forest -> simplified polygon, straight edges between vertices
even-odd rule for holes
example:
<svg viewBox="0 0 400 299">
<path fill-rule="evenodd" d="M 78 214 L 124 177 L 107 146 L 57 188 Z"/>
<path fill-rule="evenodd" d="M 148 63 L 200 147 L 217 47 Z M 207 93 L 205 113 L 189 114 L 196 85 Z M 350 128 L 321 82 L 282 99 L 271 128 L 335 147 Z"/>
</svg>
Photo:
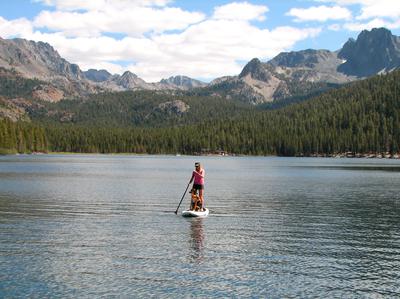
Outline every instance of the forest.
<svg viewBox="0 0 400 299">
<path fill-rule="evenodd" d="M 207 110 L 202 110 L 201 105 L 212 105 L 213 98 L 208 96 L 206 102 L 197 101 L 199 115 L 195 113 L 189 117 L 176 116 L 173 120 L 163 121 L 155 117 L 146 122 L 135 121 L 134 115 L 122 121 L 118 121 L 115 112 L 109 120 L 105 112 L 96 115 L 96 109 L 89 109 L 94 102 L 87 104 L 80 111 L 79 117 L 88 116 L 82 121 L 63 123 L 48 120 L 42 121 L 38 114 L 32 123 L 22 122 L 14 123 L 8 120 L 0 120 L 0 151 L 4 153 L 48 152 L 106 153 L 187 154 L 205 154 L 220 151 L 240 155 L 268 155 L 293 156 L 333 155 L 347 153 L 398 154 L 400 139 L 400 103 L 399 99 L 400 81 L 400 71 L 395 71 L 385 75 L 380 75 L 331 90 L 312 98 L 277 109 L 259 109 L 247 108 L 238 104 L 230 105 L 221 99 L 216 99 L 212 108 L 217 113 L 213 117 L 209 116 Z M 120 105 L 134 105 L 128 101 L 119 100 L 117 93 L 111 96 L 116 106 L 110 105 L 109 97 L 105 94 L 100 96 L 107 105 L 100 106 L 109 111 Z M 146 95 L 148 101 L 152 100 L 150 93 L 140 93 L 135 94 L 144 100 Z M 70 101 L 62 105 L 74 105 Z M 122 98 L 131 95 L 122 93 Z M 191 106 L 195 102 L 192 98 Z"/>
</svg>

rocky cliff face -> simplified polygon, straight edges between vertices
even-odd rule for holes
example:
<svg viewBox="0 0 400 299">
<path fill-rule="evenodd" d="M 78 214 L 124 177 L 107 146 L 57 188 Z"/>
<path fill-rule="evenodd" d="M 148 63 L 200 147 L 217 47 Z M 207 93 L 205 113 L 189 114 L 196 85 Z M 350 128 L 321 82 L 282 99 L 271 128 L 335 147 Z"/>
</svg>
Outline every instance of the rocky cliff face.
<svg viewBox="0 0 400 299">
<path fill-rule="evenodd" d="M 241 73 L 237 76 L 218 79 L 212 82 L 213 89 L 217 92 L 221 92 L 226 93 L 229 97 L 233 97 L 243 101 L 255 104 L 260 104 L 266 102 L 270 102 L 294 96 L 302 96 L 308 93 L 314 92 L 330 83 L 338 84 L 348 82 L 356 78 L 339 73 L 336 69 L 342 62 L 337 56 L 336 52 L 331 52 L 327 50 L 306 50 L 297 52 L 281 53 L 273 59 L 265 63 L 256 58 L 252 59 L 243 69 Z"/>
<path fill-rule="evenodd" d="M 102 82 L 106 81 L 112 77 L 112 76 L 107 70 L 103 70 L 89 69 L 90 70 L 86 71 L 83 72 L 86 79 L 87 79 L 94 82 Z"/>
<path fill-rule="evenodd" d="M 4 39 L 0 39 L 0 67 L 13 70 L 21 76 L 25 78 L 35 78 L 52 84 L 54 88 L 58 89 L 67 97 L 81 96 L 96 92 L 98 89 L 85 79 L 83 72 L 80 69 L 78 65 L 70 63 L 61 57 L 55 49 L 47 43 L 30 41 L 22 39 L 14 39 L 8 40 Z"/>
<path fill-rule="evenodd" d="M 84 71 L 85 78 L 97 84 L 103 88 L 115 91 L 135 90 L 139 89 L 150 90 L 185 90 L 207 86 L 207 84 L 197 80 L 184 76 L 174 76 L 167 79 L 163 79 L 159 82 L 155 83 L 148 83 L 136 75 L 128 71 L 121 75 L 116 74 L 112 75 L 105 70 L 97 70 L 91 69 L 85 72 Z"/>
<path fill-rule="evenodd" d="M 75 80 L 81 80 L 85 77 L 77 64 L 71 64 L 61 57 L 55 49 L 47 43 L 30 41 L 18 38 L 9 40 L 0 39 L 0 67 L 13 68 L 27 78 L 37 78 L 43 80 L 48 80 L 55 76 L 60 76 Z"/>
<path fill-rule="evenodd" d="M 261 61 L 257 58 L 253 58 L 250 62 L 246 64 L 242 71 L 239 75 L 239 78 L 244 78 L 249 76 L 253 79 L 264 82 L 268 82 L 272 77 L 271 73 L 268 69 L 268 65 L 261 63 Z"/>
<path fill-rule="evenodd" d="M 339 71 L 345 74 L 360 77 L 367 77 L 382 72 L 387 72 L 400 66 L 400 37 L 392 35 L 390 31 L 384 28 L 377 29 L 373 29 L 370 31 L 365 30 L 360 33 L 357 40 L 349 39 L 338 53 L 338 57 L 346 61 L 338 67 Z"/>
<path fill-rule="evenodd" d="M 140 89 L 153 89 L 150 84 L 146 83 L 143 79 L 139 78 L 137 75 L 132 73 L 133 72 L 126 71 L 122 76 L 116 75 L 113 77 L 111 81 L 112 81 L 117 85 L 122 87 L 123 88 L 131 90 Z"/>
<path fill-rule="evenodd" d="M 104 91 L 118 91 L 144 89 L 149 90 L 187 90 L 195 88 L 206 88 L 210 90 L 212 95 L 238 99 L 247 103 L 258 104 L 282 99 L 290 97 L 302 96 L 322 90 L 330 84 L 340 84 L 360 79 L 382 72 L 388 72 L 400 66 L 400 38 L 391 34 L 389 30 L 382 28 L 361 32 L 356 41 L 351 39 L 339 50 L 334 52 L 327 50 L 315 50 L 311 49 L 281 53 L 268 62 L 261 62 L 257 57 L 248 62 L 239 75 L 217 78 L 209 84 L 183 76 L 177 76 L 164 79 L 157 83 L 148 83 L 134 74 L 128 71 L 121 75 L 112 75 L 105 70 L 90 70 L 83 73 L 78 66 L 70 63 L 64 59 L 47 43 L 29 41 L 21 39 L 4 40 L 0 38 L 0 68 L 11 70 L 25 78 L 37 78 L 46 83 L 36 88 L 34 92 L 34 97 L 50 101 L 57 101 L 64 97 L 81 97 L 92 93 Z"/>
<path fill-rule="evenodd" d="M 324 63 L 328 62 L 333 61 L 337 58 L 335 54 L 328 50 L 320 50 L 306 49 L 308 50 L 289 52 L 285 52 L 281 53 L 268 62 L 275 67 L 297 67 L 314 68 L 319 65 L 323 62 Z"/>
<path fill-rule="evenodd" d="M 162 79 L 159 83 L 159 84 L 171 87 L 171 89 L 180 89 L 185 90 L 195 88 L 203 87 L 207 86 L 207 84 L 198 80 L 193 79 L 186 76 L 183 76 L 179 75 L 181 76 L 176 76 L 170 77 L 167 79 Z"/>
<path fill-rule="evenodd" d="M 331 84 L 341 84 L 371 76 L 383 72 L 387 72 L 400 67 L 400 38 L 391 34 L 389 30 L 382 28 L 361 32 L 356 40 L 350 39 L 341 50 L 333 52 L 328 50 L 315 50 L 311 49 L 300 51 L 281 53 L 271 60 L 264 63 L 255 58 L 246 65 L 238 76 L 221 78 L 214 80 L 211 85 L 215 92 L 223 93 L 230 97 L 235 97 L 243 101 L 257 104 L 295 96 L 302 96 L 322 90 Z"/>
</svg>

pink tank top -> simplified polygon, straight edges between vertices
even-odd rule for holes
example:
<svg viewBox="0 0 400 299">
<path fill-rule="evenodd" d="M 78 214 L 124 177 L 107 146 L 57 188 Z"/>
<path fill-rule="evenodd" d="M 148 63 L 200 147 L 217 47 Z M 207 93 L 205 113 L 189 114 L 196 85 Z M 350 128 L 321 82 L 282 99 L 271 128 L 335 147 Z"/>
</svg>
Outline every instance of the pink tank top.
<svg viewBox="0 0 400 299">
<path fill-rule="evenodd" d="M 201 169 L 199 172 L 199 173 L 195 171 L 193 171 L 194 179 L 194 184 L 203 185 L 204 185 L 204 176 L 205 172 L 204 169 Z"/>
</svg>

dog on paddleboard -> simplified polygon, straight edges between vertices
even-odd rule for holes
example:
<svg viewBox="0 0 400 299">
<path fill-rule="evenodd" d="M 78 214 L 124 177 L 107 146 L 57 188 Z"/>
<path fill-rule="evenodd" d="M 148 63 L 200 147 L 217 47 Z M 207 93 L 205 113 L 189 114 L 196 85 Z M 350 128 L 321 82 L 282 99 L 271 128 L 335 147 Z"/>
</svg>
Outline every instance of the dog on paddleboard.
<svg viewBox="0 0 400 299">
<path fill-rule="evenodd" d="M 197 190 L 193 189 L 192 188 L 190 192 L 191 194 L 191 203 L 190 210 L 195 211 L 201 211 L 203 210 L 202 203 L 198 195 Z"/>
</svg>

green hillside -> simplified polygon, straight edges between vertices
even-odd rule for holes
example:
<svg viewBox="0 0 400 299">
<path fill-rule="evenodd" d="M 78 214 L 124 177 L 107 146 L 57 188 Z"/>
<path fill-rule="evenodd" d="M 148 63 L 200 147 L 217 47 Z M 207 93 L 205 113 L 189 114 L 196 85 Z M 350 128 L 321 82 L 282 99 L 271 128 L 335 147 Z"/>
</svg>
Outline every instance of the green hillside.
<svg viewBox="0 0 400 299">
<path fill-rule="evenodd" d="M 14 70 L 10 70 L 0 67 L 0 95 L 6 98 L 19 97 L 24 97 L 31 98 L 31 95 L 34 88 L 44 82 L 42 82 L 36 79 L 27 79 L 19 76 Z"/>
<path fill-rule="evenodd" d="M 105 93 L 93 95 L 87 99 L 83 100 L 66 100 L 56 103 L 42 103 L 43 109 L 31 113 L 31 117 L 38 122 L 55 124 L 60 123 L 68 123 L 85 126 L 118 127 L 163 127 L 167 126 L 195 124 L 200 122 L 218 119 L 225 119 L 238 116 L 249 111 L 254 110 L 254 107 L 219 97 L 196 95 L 186 92 L 137 91 Z M 167 103 L 171 103 L 176 102 L 186 106 L 185 111 L 177 111 L 170 107 L 163 107 Z"/>
<path fill-rule="evenodd" d="M 154 153 L 180 153 L 189 154 L 207 151 L 222 150 L 238 154 L 267 155 L 284 155 L 288 156 L 321 154 L 326 155 L 349 152 L 358 153 L 398 153 L 400 141 L 400 70 L 386 75 L 378 76 L 351 84 L 345 87 L 333 90 L 307 101 L 271 111 L 258 111 L 228 104 L 226 114 L 219 114 L 219 117 L 206 117 L 207 109 L 203 111 L 201 106 L 206 104 L 193 98 L 189 102 L 205 121 L 198 123 L 184 120 L 160 127 L 154 119 L 153 127 L 133 126 L 126 122 L 126 126 L 115 126 L 111 123 L 104 122 L 102 126 L 89 126 L 90 122 L 60 124 L 52 123 L 51 125 L 44 123 L 38 126 L 44 127 L 44 137 L 50 151 L 97 152 L 109 153 L 116 152 Z M 7 131 L 20 130 L 23 126 L 2 121 L 2 136 L 7 135 Z M 107 97 L 107 108 L 115 111 Z M 218 107 L 224 102 L 216 102 Z M 153 101 L 165 101 L 165 98 Z M 2 148 L 11 146 L 2 144 Z M 90 114 L 87 119 L 91 119 Z"/>
</svg>

